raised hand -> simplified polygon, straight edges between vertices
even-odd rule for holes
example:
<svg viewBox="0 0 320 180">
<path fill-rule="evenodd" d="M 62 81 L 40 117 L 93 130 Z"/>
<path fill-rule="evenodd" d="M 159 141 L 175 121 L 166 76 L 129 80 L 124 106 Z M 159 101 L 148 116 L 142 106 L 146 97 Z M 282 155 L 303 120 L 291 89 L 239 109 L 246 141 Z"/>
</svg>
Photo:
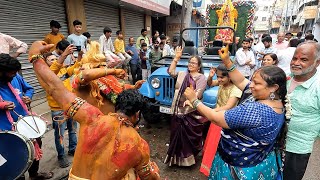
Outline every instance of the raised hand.
<svg viewBox="0 0 320 180">
<path fill-rule="evenodd" d="M 66 57 L 67 56 L 71 54 L 73 54 L 73 52 L 77 50 L 76 46 L 75 46 L 72 44 L 70 44 L 65 50 L 62 54 L 62 55 Z M 80 50 L 79 54 L 81 52 Z"/>
<path fill-rule="evenodd" d="M 46 42 L 42 41 L 34 41 L 36 42 L 32 43 L 31 47 L 29 49 L 29 60 L 33 55 L 37 55 L 42 54 L 48 52 L 49 52 L 49 50 L 55 45 L 53 44 L 47 44 Z"/>
<path fill-rule="evenodd" d="M 221 59 L 226 66 L 228 68 L 232 63 L 230 59 L 229 52 L 229 44 L 225 45 L 227 46 L 221 48 L 218 52 Z"/>
<path fill-rule="evenodd" d="M 175 58 L 177 58 L 179 60 L 180 59 L 182 55 L 183 49 L 181 46 L 177 46 L 175 50 Z"/>
<path fill-rule="evenodd" d="M 209 76 L 210 77 L 212 78 L 215 74 L 216 72 L 216 68 L 215 67 L 211 67 L 210 69 Z"/>
</svg>

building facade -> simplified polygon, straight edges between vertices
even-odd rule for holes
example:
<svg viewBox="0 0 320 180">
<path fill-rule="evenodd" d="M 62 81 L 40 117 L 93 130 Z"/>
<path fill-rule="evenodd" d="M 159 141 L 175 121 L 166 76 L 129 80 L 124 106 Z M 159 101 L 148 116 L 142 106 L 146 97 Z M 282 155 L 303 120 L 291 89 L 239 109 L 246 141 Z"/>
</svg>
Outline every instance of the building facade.
<svg viewBox="0 0 320 180">
<path fill-rule="evenodd" d="M 255 34 L 258 34 L 269 33 L 271 29 L 272 16 L 274 1 L 257 1 L 257 10 L 255 14 L 254 24 L 254 30 Z"/>
</svg>

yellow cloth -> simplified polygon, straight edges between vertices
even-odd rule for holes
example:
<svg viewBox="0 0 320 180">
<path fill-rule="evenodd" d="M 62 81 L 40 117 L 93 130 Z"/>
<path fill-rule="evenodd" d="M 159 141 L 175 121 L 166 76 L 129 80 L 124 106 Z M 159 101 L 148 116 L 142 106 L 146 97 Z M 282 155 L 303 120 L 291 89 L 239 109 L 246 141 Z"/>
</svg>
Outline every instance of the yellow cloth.
<svg viewBox="0 0 320 180">
<path fill-rule="evenodd" d="M 80 66 L 80 64 L 81 63 L 77 62 L 72 66 L 68 67 L 69 68 L 62 67 L 62 64 L 60 64 L 56 61 L 54 61 L 50 68 L 59 78 L 63 75 L 66 74 L 68 74 L 69 77 L 72 76 L 73 72 L 74 69 Z M 51 96 L 47 93 L 46 95 L 48 103 L 49 106 L 51 110 L 55 111 L 62 110 L 58 104 L 53 98 L 52 96 Z M 63 81 L 64 86 L 71 92 L 72 92 L 72 88 L 70 80 L 70 78 L 68 78 Z"/>
<path fill-rule="evenodd" d="M 221 107 L 226 105 L 229 98 L 234 97 L 240 98 L 242 94 L 242 91 L 234 85 L 226 87 L 225 87 L 221 85 L 219 87 L 218 94 L 217 107 Z"/>
<path fill-rule="evenodd" d="M 114 42 L 115 54 L 118 54 L 119 52 L 124 53 L 125 51 L 124 40 L 123 40 L 116 38 Z"/>
<path fill-rule="evenodd" d="M 45 36 L 44 41 L 49 44 L 54 44 L 55 46 L 50 49 L 50 52 L 54 51 L 58 42 L 66 38 L 60 33 L 59 33 L 56 35 L 54 35 L 50 33 L 49 33 Z"/>
<path fill-rule="evenodd" d="M 127 173 L 121 180 L 136 180 L 137 178 L 136 176 L 133 168 L 129 169 Z M 76 176 L 72 174 L 72 167 L 69 172 L 69 176 L 68 180 L 88 180 L 90 179 L 81 178 Z"/>
</svg>

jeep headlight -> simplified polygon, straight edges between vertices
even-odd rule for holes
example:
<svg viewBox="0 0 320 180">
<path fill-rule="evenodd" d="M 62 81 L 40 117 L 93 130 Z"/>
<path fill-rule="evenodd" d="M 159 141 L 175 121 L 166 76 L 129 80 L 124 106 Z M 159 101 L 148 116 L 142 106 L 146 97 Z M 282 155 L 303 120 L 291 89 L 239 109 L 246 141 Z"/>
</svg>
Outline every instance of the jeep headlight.
<svg viewBox="0 0 320 180">
<path fill-rule="evenodd" d="M 160 80 L 157 78 L 153 78 L 151 81 L 151 86 L 156 89 L 160 87 Z"/>
</svg>

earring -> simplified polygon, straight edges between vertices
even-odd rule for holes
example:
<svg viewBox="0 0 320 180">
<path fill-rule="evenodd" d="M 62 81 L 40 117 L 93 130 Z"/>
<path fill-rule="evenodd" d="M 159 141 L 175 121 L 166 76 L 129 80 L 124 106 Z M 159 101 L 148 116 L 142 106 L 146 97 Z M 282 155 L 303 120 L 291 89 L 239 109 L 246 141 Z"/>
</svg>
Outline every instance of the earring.
<svg viewBox="0 0 320 180">
<path fill-rule="evenodd" d="M 271 92 L 271 94 L 269 96 L 270 99 L 273 100 L 275 99 L 275 95 L 274 92 Z"/>
</svg>

